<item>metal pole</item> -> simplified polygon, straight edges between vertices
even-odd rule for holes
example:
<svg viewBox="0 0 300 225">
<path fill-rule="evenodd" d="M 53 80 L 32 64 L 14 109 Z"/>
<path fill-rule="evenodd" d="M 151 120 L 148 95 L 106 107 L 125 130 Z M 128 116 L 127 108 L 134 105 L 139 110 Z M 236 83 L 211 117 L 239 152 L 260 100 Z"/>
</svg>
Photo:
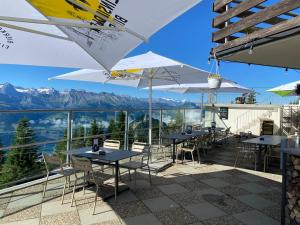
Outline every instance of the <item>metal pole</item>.
<svg viewBox="0 0 300 225">
<path fill-rule="evenodd" d="M 152 87 L 153 71 L 154 70 L 150 69 L 149 84 L 149 145 L 152 145 Z"/>
<path fill-rule="evenodd" d="M 184 112 L 186 112 L 184 108 L 183 110 L 183 119 L 182 128 L 182 132 L 184 132 L 186 125 L 186 113 Z"/>
<path fill-rule="evenodd" d="M 163 117 L 163 113 L 161 109 L 160 111 L 160 115 L 159 130 L 159 145 L 162 145 L 162 131 L 163 119 L 162 121 Z"/>
<path fill-rule="evenodd" d="M 204 98 L 204 94 L 202 91 L 201 96 L 201 105 L 200 118 L 200 122 L 202 128 L 203 126 L 203 104 Z"/>
<path fill-rule="evenodd" d="M 69 152 L 71 150 L 72 140 L 72 127 L 73 113 L 72 111 L 68 111 L 67 126 L 67 150 L 66 148 L 67 152 Z M 67 157 L 66 159 L 68 164 L 70 162 L 69 157 L 69 156 L 67 153 Z"/>
<path fill-rule="evenodd" d="M 127 151 L 128 149 L 128 126 L 129 128 L 128 119 L 128 111 L 125 111 L 125 131 L 124 142 L 124 146 Z"/>
</svg>

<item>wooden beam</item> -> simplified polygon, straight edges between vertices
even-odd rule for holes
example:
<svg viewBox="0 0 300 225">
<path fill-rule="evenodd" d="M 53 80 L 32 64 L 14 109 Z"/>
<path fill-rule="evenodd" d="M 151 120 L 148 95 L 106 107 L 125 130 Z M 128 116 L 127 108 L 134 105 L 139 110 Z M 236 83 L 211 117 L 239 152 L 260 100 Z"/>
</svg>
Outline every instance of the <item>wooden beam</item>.
<svg viewBox="0 0 300 225">
<path fill-rule="evenodd" d="M 290 0 L 283 0 L 278 3 L 268 7 L 260 11 L 235 23 L 228 26 L 221 30 L 217 31 L 213 33 L 213 41 L 216 41 L 231 35 L 245 29 L 249 27 L 251 27 L 268 20 L 272 18 L 294 9 L 300 7 L 300 1 Z"/>
<path fill-rule="evenodd" d="M 298 14 L 290 12 L 287 12 L 282 15 L 284 15 L 292 17 L 297 17 L 298 15 Z M 264 9 L 267 7 L 262 5 L 258 5 L 254 8 L 260 9 Z M 240 0 L 234 0 L 231 2 L 237 3 L 239 3 L 237 4 L 244 2 Z"/>
<path fill-rule="evenodd" d="M 258 39 L 262 39 L 280 33 L 299 27 L 300 21 L 300 16 L 298 16 L 294 18 L 280 23 L 268 28 L 257 31 L 245 36 L 226 43 L 213 49 L 213 51 L 217 53 L 228 49 L 240 46 L 245 44 L 250 43 Z"/>
<path fill-rule="evenodd" d="M 213 5 L 213 11 L 216 12 L 220 12 L 220 10 L 226 6 L 228 4 L 234 0 L 216 0 Z"/>
<path fill-rule="evenodd" d="M 221 24 L 229 20 L 234 17 L 235 17 L 244 12 L 268 0 L 247 0 L 239 4 L 235 7 L 229 9 L 218 16 L 213 20 L 213 27 L 216 27 Z"/>
<path fill-rule="evenodd" d="M 263 22 L 271 25 L 274 25 L 281 22 L 285 21 L 288 19 L 284 19 L 279 17 L 275 17 L 270 19 L 266 21 Z M 239 18 L 243 18 L 247 17 L 256 13 L 257 12 L 250 11 L 246 11 L 242 13 L 237 16 Z"/>
</svg>

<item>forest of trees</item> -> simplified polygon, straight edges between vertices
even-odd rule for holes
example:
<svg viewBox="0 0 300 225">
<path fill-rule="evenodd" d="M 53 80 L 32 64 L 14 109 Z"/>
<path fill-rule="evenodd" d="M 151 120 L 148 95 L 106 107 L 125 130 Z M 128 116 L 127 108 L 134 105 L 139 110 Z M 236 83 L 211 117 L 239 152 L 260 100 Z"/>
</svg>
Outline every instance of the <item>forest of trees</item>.
<svg viewBox="0 0 300 225">
<path fill-rule="evenodd" d="M 2 187 L 11 182 L 42 174 L 44 170 L 44 166 L 43 162 L 39 156 L 41 149 L 37 146 L 32 145 L 40 140 L 36 140 L 36 135 L 28 119 L 24 118 L 17 123 L 16 131 L 10 146 L 19 146 L 4 151 L 0 149 L 0 184 Z M 106 129 L 101 121 L 92 120 L 90 126 L 86 130 L 83 126 L 79 126 L 73 129 L 73 140 L 71 144 L 72 149 L 92 146 L 95 135 L 99 140 L 99 144 L 101 145 L 105 139 L 113 139 L 121 141 L 121 148 L 124 148 L 125 126 L 126 115 L 123 111 L 116 115 L 115 119 L 110 120 L 107 129 Z M 148 142 L 148 117 L 142 114 L 136 121 L 130 124 L 128 132 L 129 146 L 133 141 Z M 64 161 L 66 160 L 67 140 L 67 129 L 65 129 L 63 133 L 62 141 L 56 144 L 53 150 Z M 170 131 L 176 130 L 182 125 L 183 117 L 182 113 L 179 110 L 176 115 L 176 119 L 172 122 Z M 159 134 L 159 120 L 153 118 L 153 132 L 152 136 L 154 140 L 158 140 Z M 0 148 L 3 146 L 0 140 Z"/>
</svg>

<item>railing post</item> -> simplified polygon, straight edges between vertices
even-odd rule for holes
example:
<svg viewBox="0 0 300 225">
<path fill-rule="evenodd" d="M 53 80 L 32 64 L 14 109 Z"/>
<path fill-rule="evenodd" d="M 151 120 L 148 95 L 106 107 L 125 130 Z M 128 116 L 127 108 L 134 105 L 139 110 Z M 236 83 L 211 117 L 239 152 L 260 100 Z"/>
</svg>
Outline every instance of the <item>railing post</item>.
<svg viewBox="0 0 300 225">
<path fill-rule="evenodd" d="M 72 140 L 72 127 L 73 113 L 72 111 L 68 111 L 67 126 L 67 152 L 69 152 L 71 150 Z M 68 164 L 70 162 L 68 153 L 66 158 Z"/>
<path fill-rule="evenodd" d="M 124 146 L 125 150 L 128 150 L 128 130 L 129 126 L 128 121 L 129 123 L 128 118 L 128 111 L 125 111 L 125 129 L 124 142 Z"/>
<path fill-rule="evenodd" d="M 183 119 L 182 128 L 182 132 L 184 132 L 186 125 L 186 112 L 184 107 L 183 112 Z"/>
<path fill-rule="evenodd" d="M 162 132 L 163 118 L 163 113 L 162 109 L 160 109 L 160 113 L 159 128 L 159 145 L 162 145 Z"/>
</svg>

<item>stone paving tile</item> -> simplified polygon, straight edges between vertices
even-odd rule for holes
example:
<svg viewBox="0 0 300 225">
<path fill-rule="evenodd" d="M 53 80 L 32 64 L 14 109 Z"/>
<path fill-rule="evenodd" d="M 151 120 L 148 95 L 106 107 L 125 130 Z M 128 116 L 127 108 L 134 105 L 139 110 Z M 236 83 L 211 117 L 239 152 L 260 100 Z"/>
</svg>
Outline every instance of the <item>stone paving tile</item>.
<svg viewBox="0 0 300 225">
<path fill-rule="evenodd" d="M 257 195 L 252 194 L 252 195 L 237 196 L 236 198 L 240 201 L 256 209 L 262 209 L 267 207 L 274 206 L 275 203 L 273 202 L 260 197 Z"/>
<path fill-rule="evenodd" d="M 215 218 L 202 221 L 204 223 L 202 224 L 209 225 L 244 225 L 244 224 L 232 216 L 221 216 L 223 217 L 219 217 Z"/>
<path fill-rule="evenodd" d="M 179 173 L 181 174 L 171 174 L 175 177 L 172 179 L 176 182 L 181 183 L 179 184 L 183 183 L 190 182 L 194 182 L 197 180 L 195 179 L 191 176 L 187 175 L 189 174 L 185 174 Z"/>
<path fill-rule="evenodd" d="M 251 194 L 250 192 L 246 190 L 236 186 L 226 186 L 222 187 L 216 188 L 217 190 L 226 194 L 227 195 L 235 197 L 236 196 L 247 195 Z"/>
<path fill-rule="evenodd" d="M 42 204 L 42 207 L 41 216 L 47 216 L 56 214 L 69 212 L 76 211 L 76 207 L 71 207 L 71 205 L 70 203 L 62 205 L 60 201 L 56 201 L 58 202 L 47 202 Z"/>
<path fill-rule="evenodd" d="M 11 208 L 28 207 L 33 205 L 40 204 L 42 201 L 42 195 L 41 193 L 39 194 L 31 194 L 19 195 L 11 198 L 11 199 L 7 207 L 7 208 Z"/>
<path fill-rule="evenodd" d="M 185 192 L 189 191 L 182 186 L 182 185 L 174 183 L 175 184 L 170 184 L 157 186 L 157 188 L 161 190 L 164 193 L 168 195 L 178 193 Z"/>
<path fill-rule="evenodd" d="M 196 216 L 193 215 L 189 212 L 183 208 L 178 207 L 172 209 L 164 210 L 156 212 L 154 214 L 163 225 L 187 225 L 193 223 L 199 222 L 199 221 Z"/>
<path fill-rule="evenodd" d="M 174 182 L 173 180 L 169 178 L 159 177 L 153 177 L 152 181 L 152 185 L 156 186 L 159 185 L 173 184 Z"/>
<path fill-rule="evenodd" d="M 78 214 L 77 211 L 73 211 L 75 212 L 68 212 L 52 215 L 41 217 L 40 225 L 81 225 L 80 219 Z"/>
<path fill-rule="evenodd" d="M 149 211 L 144 204 L 140 201 L 136 201 L 134 202 L 128 202 L 120 203 L 116 202 L 114 203 L 110 203 L 110 205 L 119 217 L 124 218 L 136 216 L 144 214 L 149 213 Z"/>
<path fill-rule="evenodd" d="M 259 196 L 267 200 L 273 201 L 275 204 L 280 205 L 281 203 L 281 198 L 278 196 L 281 196 L 281 192 L 275 191 L 265 191 L 267 192 L 263 192 L 256 194 Z"/>
<path fill-rule="evenodd" d="M 153 187 L 152 188 L 138 189 L 136 190 L 135 194 L 137 197 L 138 198 L 142 200 L 146 199 L 155 198 L 159 197 L 164 196 L 164 193 L 157 188 Z"/>
<path fill-rule="evenodd" d="M 203 198 L 195 192 L 184 192 L 182 193 L 176 193 L 168 196 L 173 200 L 173 201 L 180 205 L 184 206 L 192 204 L 196 204 L 202 202 L 204 202 Z"/>
<path fill-rule="evenodd" d="M 228 175 L 236 176 L 241 175 L 245 175 L 246 173 L 240 170 L 236 169 L 229 169 L 231 170 L 227 170 L 223 172 L 230 174 Z"/>
<path fill-rule="evenodd" d="M 214 188 L 222 187 L 227 186 L 230 184 L 219 178 L 213 178 L 211 179 L 202 180 L 201 182 L 206 184 Z"/>
<path fill-rule="evenodd" d="M 5 209 L 6 209 L 7 206 L 11 199 L 11 194 L 7 194 L 5 195 L 1 195 L 0 198 L 0 210 Z"/>
<path fill-rule="evenodd" d="M 108 220 L 110 221 L 106 221 L 98 223 L 98 222 L 91 225 L 125 225 L 123 224 L 118 220 Z"/>
<path fill-rule="evenodd" d="M 178 205 L 172 200 L 166 196 L 161 197 L 152 199 L 143 200 L 143 202 L 152 212 L 156 212 L 162 210 L 166 210 L 172 208 L 178 207 Z"/>
<path fill-rule="evenodd" d="M 41 209 L 41 205 L 35 205 L 37 206 L 32 206 L 28 208 L 7 208 L 5 211 L 3 216 L 0 221 L 0 225 L 2 223 L 6 223 L 10 222 L 19 221 L 31 219 L 38 218 L 40 217 Z"/>
<path fill-rule="evenodd" d="M 207 202 L 205 203 L 201 203 L 193 205 L 185 206 L 185 207 L 189 212 L 195 216 L 200 220 L 206 220 L 212 218 L 223 216 L 227 215 L 226 214 L 226 213 L 213 205 Z"/>
<path fill-rule="evenodd" d="M 18 190 L 14 192 L 13 191 L 13 196 L 19 195 L 28 194 L 39 193 L 43 191 L 43 185 L 41 184 L 37 185 L 35 185 L 30 187 Z"/>
<path fill-rule="evenodd" d="M 220 171 L 222 172 L 219 172 L 211 173 L 211 176 L 217 178 L 231 177 L 232 175 L 229 174 L 225 172 Z"/>
<path fill-rule="evenodd" d="M 209 179 L 213 179 L 214 177 L 208 173 L 198 173 L 200 174 L 195 174 L 191 175 L 192 177 L 201 182 L 202 180 Z"/>
<path fill-rule="evenodd" d="M 254 210 L 252 211 L 250 211 L 238 214 L 233 215 L 234 217 L 242 222 L 247 225 L 277 225 L 281 224 L 277 221 L 269 217 L 258 211 Z"/>
<path fill-rule="evenodd" d="M 17 221 L 3 224 L 4 225 L 40 225 L 40 220 L 37 218 L 33 219 L 25 220 L 21 221 Z"/>
<path fill-rule="evenodd" d="M 255 194 L 259 193 L 264 192 L 266 191 L 266 187 L 255 183 L 248 183 L 244 184 L 241 184 L 237 186 L 241 188 L 242 188 L 250 192 Z"/>
<path fill-rule="evenodd" d="M 261 208 L 261 212 L 262 212 L 266 215 L 278 221 L 282 220 L 281 219 L 281 209 L 280 204 L 278 205 L 269 207 L 262 209 Z"/>
<path fill-rule="evenodd" d="M 252 210 L 254 208 L 252 208 L 246 204 L 230 197 L 223 197 L 225 198 L 221 198 L 220 201 L 214 201 L 210 202 L 210 203 L 219 208 L 228 214 L 234 214 L 243 212 Z"/>
<path fill-rule="evenodd" d="M 194 181 L 192 182 L 185 182 L 181 184 L 183 187 L 190 191 L 197 191 L 205 189 L 211 188 L 210 186 L 204 183 L 198 181 Z"/>
<path fill-rule="evenodd" d="M 250 182 L 240 177 L 236 176 L 226 176 L 228 177 L 223 177 L 222 179 L 227 182 L 231 185 L 239 185 L 248 183 Z"/>
<path fill-rule="evenodd" d="M 78 212 L 80 219 L 82 225 L 87 225 L 99 223 L 104 223 L 104 222 L 108 223 L 110 221 L 116 221 L 118 220 L 118 216 L 117 215 L 113 210 L 109 204 L 104 204 L 100 206 L 97 206 L 95 211 L 95 215 L 93 215 L 93 208 L 78 210 Z"/>
<path fill-rule="evenodd" d="M 251 174 L 247 173 L 249 174 L 239 175 L 237 176 L 243 179 L 248 181 L 249 182 L 254 182 L 263 181 L 265 178 L 252 174 Z"/>
<path fill-rule="evenodd" d="M 124 219 L 123 223 L 127 225 L 158 225 L 162 225 L 162 224 L 154 215 L 150 214 L 144 214 L 146 215 L 135 216 L 137 217 L 132 217 Z"/>
</svg>

